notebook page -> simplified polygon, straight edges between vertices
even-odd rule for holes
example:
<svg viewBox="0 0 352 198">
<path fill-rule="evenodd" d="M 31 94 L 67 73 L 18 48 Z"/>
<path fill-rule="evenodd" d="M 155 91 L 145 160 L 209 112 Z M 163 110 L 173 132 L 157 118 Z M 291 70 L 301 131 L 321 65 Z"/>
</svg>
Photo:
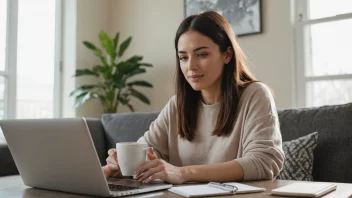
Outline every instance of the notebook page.
<svg viewBox="0 0 352 198">
<path fill-rule="evenodd" d="M 209 196 L 210 195 L 219 195 L 232 194 L 228 191 L 227 191 L 209 186 L 206 184 L 204 185 L 198 185 L 188 186 L 172 187 L 169 191 L 182 195 L 188 197 Z"/>
</svg>

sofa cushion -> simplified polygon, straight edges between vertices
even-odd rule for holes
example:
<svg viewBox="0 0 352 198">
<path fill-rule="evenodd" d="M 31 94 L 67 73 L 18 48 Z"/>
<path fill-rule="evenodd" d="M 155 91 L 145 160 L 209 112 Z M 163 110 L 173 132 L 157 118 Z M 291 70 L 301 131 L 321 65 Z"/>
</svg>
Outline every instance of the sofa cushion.
<svg viewBox="0 0 352 198">
<path fill-rule="evenodd" d="M 0 176 L 11 175 L 18 174 L 18 171 L 12 156 L 10 151 L 6 142 L 0 139 Z"/>
<path fill-rule="evenodd" d="M 317 146 L 314 153 L 313 177 L 315 181 L 338 182 L 343 182 L 352 183 L 352 172 L 350 169 L 352 162 L 352 103 L 349 104 L 296 109 L 287 109 L 278 111 L 282 136 L 284 141 L 292 140 L 308 134 L 314 131 L 318 131 L 319 136 Z"/>
<path fill-rule="evenodd" d="M 313 181 L 313 177 L 312 173 L 313 167 L 314 153 L 313 153 L 317 145 L 318 133 L 314 131 L 314 133 L 304 136 L 294 140 L 288 141 L 283 142 L 283 148 L 285 155 L 285 159 L 283 168 L 277 178 L 279 179 L 288 180 L 309 181 Z"/>
<path fill-rule="evenodd" d="M 86 118 L 86 120 L 92 139 L 97 153 L 101 164 L 102 165 L 106 164 L 106 151 L 105 144 L 104 129 L 102 125 L 101 120 L 97 118 Z"/>
<path fill-rule="evenodd" d="M 149 129 L 150 125 L 158 116 L 159 112 L 148 112 L 144 113 L 140 112 L 138 113 L 128 113 L 106 114 L 102 114 L 102 123 L 105 130 L 106 146 L 106 150 L 116 147 L 116 143 L 121 142 L 127 142 L 136 141 Z"/>
</svg>

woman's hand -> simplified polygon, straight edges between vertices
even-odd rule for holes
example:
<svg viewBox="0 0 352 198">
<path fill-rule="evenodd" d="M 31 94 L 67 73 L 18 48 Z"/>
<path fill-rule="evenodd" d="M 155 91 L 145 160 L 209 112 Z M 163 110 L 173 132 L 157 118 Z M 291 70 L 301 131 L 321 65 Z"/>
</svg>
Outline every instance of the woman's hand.
<svg viewBox="0 0 352 198">
<path fill-rule="evenodd" d="M 108 152 L 108 158 L 106 159 L 107 165 L 104 166 L 103 169 L 104 174 L 106 178 L 111 177 L 120 178 L 122 177 L 122 173 L 121 173 L 117 158 L 117 153 L 116 149 L 109 149 Z M 157 155 L 154 152 L 152 147 L 150 147 L 147 154 L 149 160 L 153 160 L 157 159 Z"/>
<path fill-rule="evenodd" d="M 148 161 L 136 170 L 136 175 L 135 173 L 134 179 L 139 180 L 137 181 L 148 183 L 153 181 L 157 179 L 160 179 L 168 182 L 172 184 L 180 184 L 184 183 L 184 181 L 181 172 L 181 168 L 179 167 L 174 166 L 160 159 L 157 159 L 156 155 L 152 149 L 149 149 L 148 156 L 151 161 Z"/>
<path fill-rule="evenodd" d="M 104 174 L 106 178 L 110 177 L 114 177 L 117 178 L 122 177 L 122 175 L 118 164 L 117 155 L 116 149 L 109 149 L 108 151 L 108 155 L 109 155 L 107 159 L 106 158 L 107 165 L 104 166 L 103 169 Z"/>
</svg>

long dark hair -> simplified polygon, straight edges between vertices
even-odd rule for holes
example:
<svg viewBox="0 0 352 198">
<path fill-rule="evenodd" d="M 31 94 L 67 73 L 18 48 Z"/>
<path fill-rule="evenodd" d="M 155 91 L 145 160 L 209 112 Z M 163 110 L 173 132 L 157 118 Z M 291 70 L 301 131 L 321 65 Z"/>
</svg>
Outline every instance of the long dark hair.
<svg viewBox="0 0 352 198">
<path fill-rule="evenodd" d="M 221 52 L 225 52 L 230 46 L 233 51 L 233 55 L 232 58 L 228 64 L 224 65 L 223 75 L 221 85 L 221 92 L 222 96 L 221 105 L 213 135 L 221 136 L 230 134 L 234 127 L 236 112 L 239 101 L 241 90 L 243 89 L 251 83 L 257 81 L 255 77 L 249 72 L 246 66 L 246 56 L 240 47 L 235 35 L 229 23 L 219 14 L 213 11 L 207 11 L 200 14 L 190 16 L 181 23 L 177 31 L 175 39 L 175 44 L 177 64 L 175 84 L 177 107 L 178 133 L 181 138 L 191 141 L 194 139 L 196 126 L 198 109 L 201 96 L 200 92 L 193 90 L 185 78 L 181 70 L 177 52 L 178 52 L 178 40 L 183 33 L 189 30 L 195 30 L 208 37 L 219 46 Z"/>
</svg>

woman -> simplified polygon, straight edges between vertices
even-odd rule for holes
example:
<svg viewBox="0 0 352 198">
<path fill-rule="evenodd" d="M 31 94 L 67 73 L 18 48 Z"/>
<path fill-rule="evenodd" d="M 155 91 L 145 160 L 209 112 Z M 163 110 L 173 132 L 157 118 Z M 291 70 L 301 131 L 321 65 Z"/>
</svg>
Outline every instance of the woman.
<svg viewBox="0 0 352 198">
<path fill-rule="evenodd" d="M 220 15 L 213 11 L 209 11 L 186 18 L 181 24 L 176 33 L 175 44 L 177 61 L 176 78 L 176 96 L 172 97 L 145 134 L 139 141 L 144 141 L 155 150 L 148 154 L 150 160 L 136 170 L 134 179 L 145 182 L 150 182 L 156 179 L 161 179 L 174 184 L 181 184 L 187 182 L 207 182 L 212 181 L 223 182 L 232 181 L 272 179 L 277 176 L 283 165 L 284 156 L 278 118 L 274 101 L 269 89 L 263 84 L 257 81 L 247 69 L 245 63 L 245 56 L 237 41 L 229 23 Z M 120 175 L 115 148 L 108 151 L 107 165 L 103 167 L 106 177 L 119 177 Z"/>
</svg>

